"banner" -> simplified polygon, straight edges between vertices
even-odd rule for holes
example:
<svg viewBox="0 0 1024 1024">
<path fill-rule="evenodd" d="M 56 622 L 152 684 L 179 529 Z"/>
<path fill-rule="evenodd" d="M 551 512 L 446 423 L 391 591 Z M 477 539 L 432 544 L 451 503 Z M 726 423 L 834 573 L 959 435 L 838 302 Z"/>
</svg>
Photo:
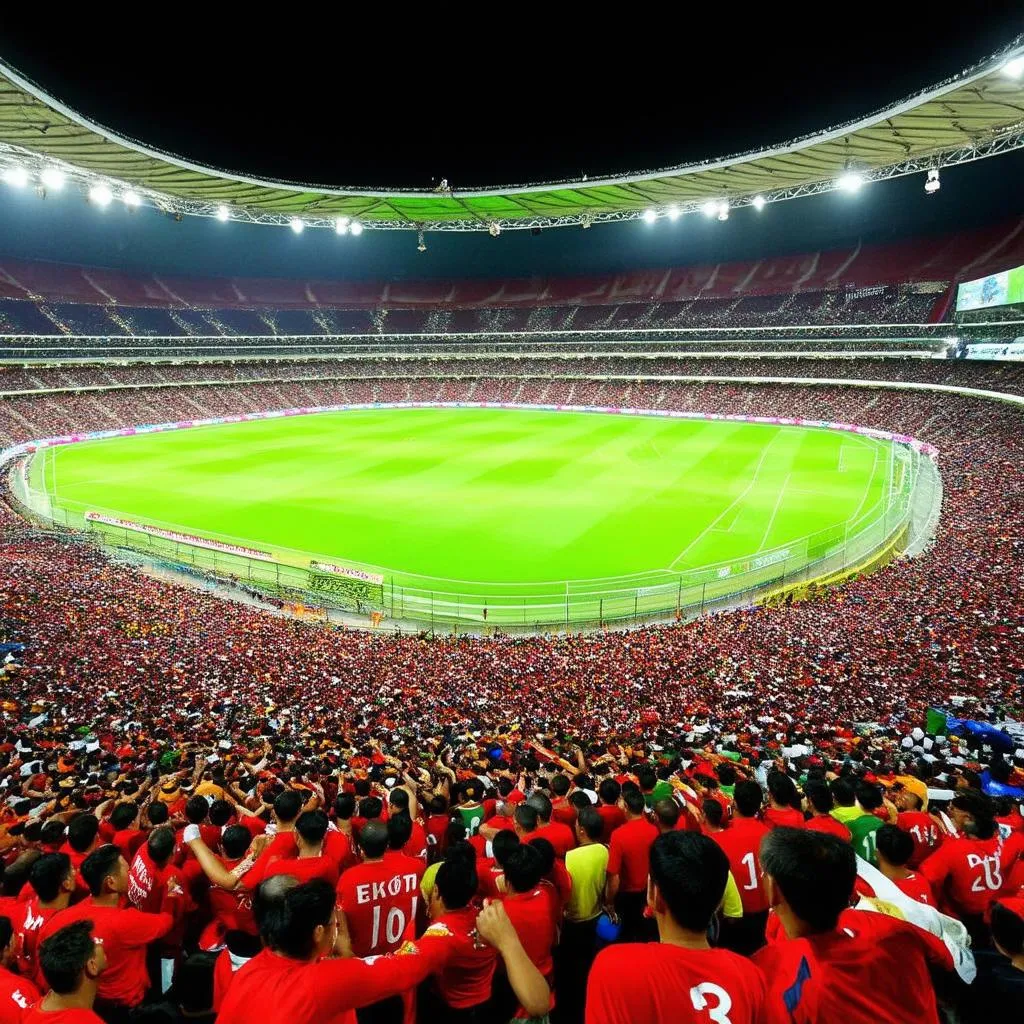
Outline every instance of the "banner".
<svg viewBox="0 0 1024 1024">
<path fill-rule="evenodd" d="M 249 558 L 272 562 L 273 558 L 269 553 L 245 547 L 169 530 L 149 526 L 105 515 L 89 510 L 84 516 L 86 520 L 150 535 L 170 541 L 214 550 Z"/>
</svg>

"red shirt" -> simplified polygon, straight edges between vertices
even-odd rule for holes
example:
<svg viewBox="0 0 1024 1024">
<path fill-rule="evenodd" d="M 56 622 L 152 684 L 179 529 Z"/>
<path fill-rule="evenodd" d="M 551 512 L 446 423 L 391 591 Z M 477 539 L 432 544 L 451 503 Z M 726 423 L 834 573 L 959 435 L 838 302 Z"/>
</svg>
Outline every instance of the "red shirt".
<svg viewBox="0 0 1024 1024">
<path fill-rule="evenodd" d="M 767 1021 L 796 1024 L 908 1024 L 938 1024 L 936 998 L 928 967 L 929 963 L 950 971 L 953 967 L 952 957 L 940 939 L 909 923 L 876 912 L 848 910 L 841 915 L 836 930 L 796 940 L 782 939 L 754 953 L 753 962 L 763 970 L 769 985 Z"/>
<path fill-rule="evenodd" d="M 612 833 L 626 822 L 625 814 L 616 804 L 599 804 L 595 807 L 604 821 L 604 830 L 602 836 L 602 842 L 606 844 L 610 843 Z"/>
<path fill-rule="evenodd" d="M 537 968 L 545 977 L 549 977 L 553 969 L 552 951 L 556 938 L 556 929 L 551 901 L 552 897 L 543 885 L 523 894 L 510 892 L 503 897 L 504 908 L 517 933 L 524 950 Z"/>
<path fill-rule="evenodd" d="M 21 1024 L 26 1010 L 41 998 L 41 993 L 32 982 L 5 969 L 0 968 L 0 1024 Z"/>
<path fill-rule="evenodd" d="M 503 869 L 497 863 L 494 858 L 478 858 L 476 864 L 478 879 L 478 894 L 481 898 L 498 899 L 501 895 L 497 888 L 497 878 L 503 874 Z"/>
<path fill-rule="evenodd" d="M 553 820 L 546 825 L 539 827 L 529 835 L 528 841 L 542 838 L 550 842 L 554 849 L 556 857 L 564 860 L 566 853 L 577 845 L 572 829 L 561 823 Z"/>
<path fill-rule="evenodd" d="M 453 1009 L 462 1009 L 480 1005 L 490 999 L 492 982 L 497 962 L 497 953 L 490 947 L 478 948 L 471 934 L 475 927 L 479 909 L 470 906 L 443 914 L 425 932 L 426 937 L 443 935 L 453 949 L 444 967 L 435 977 L 438 990 L 445 1003 Z"/>
<path fill-rule="evenodd" d="M 947 839 L 940 848 L 921 864 L 920 871 L 940 901 L 940 908 L 947 908 L 958 916 L 987 914 L 991 905 L 1005 885 L 1006 880 L 1024 845 L 1024 837 L 1015 833 L 1005 843 L 998 834 L 986 840 L 964 837 Z"/>
<path fill-rule="evenodd" d="M 431 815 L 427 818 L 425 828 L 428 846 L 436 850 L 440 850 L 443 846 L 449 823 L 449 817 L 445 814 Z"/>
<path fill-rule="evenodd" d="M 370 962 L 355 958 L 323 960 L 311 963 L 303 963 L 283 957 L 266 948 L 235 974 L 217 1018 L 217 1024 L 317 1024 L 357 1024 L 354 1009 L 371 1004 L 414 987 L 443 965 L 451 949 L 443 938 L 430 938 L 410 947 L 408 954 L 382 957 Z"/>
<path fill-rule="evenodd" d="M 392 952 L 399 947 L 414 924 L 420 895 L 419 885 L 424 869 L 422 861 L 398 854 L 402 862 L 389 861 L 362 863 L 345 871 L 337 884 L 338 902 L 346 916 L 355 956 L 362 957 Z M 415 860 L 418 870 L 409 866 Z"/>
<path fill-rule="evenodd" d="M 571 830 L 575 824 L 577 816 L 576 808 L 565 798 L 556 798 L 552 803 L 552 821 L 557 822 L 566 826 Z"/>
<path fill-rule="evenodd" d="M 823 832 L 837 837 L 849 843 L 852 839 L 852 835 L 848 827 L 828 813 L 824 815 L 817 815 L 807 820 L 804 827 L 808 830 Z"/>
<path fill-rule="evenodd" d="M 412 829 L 410 838 L 401 851 L 409 857 L 419 858 L 426 862 L 428 851 L 428 841 L 426 832 L 423 827 L 419 822 L 414 820 L 412 823 Z"/>
<path fill-rule="evenodd" d="M 738 886 L 745 914 L 758 913 L 768 909 L 768 903 L 762 887 L 763 873 L 759 858 L 761 841 L 770 829 L 756 819 L 736 817 L 728 828 L 710 835 L 728 857 L 731 871 Z"/>
<path fill-rule="evenodd" d="M 105 1001 L 131 1007 L 140 1004 L 149 986 L 149 979 L 146 967 L 146 949 L 149 944 L 166 935 L 175 923 L 169 913 L 150 914 L 135 909 L 98 906 L 90 897 L 51 917 L 40 933 L 40 943 L 63 926 L 82 920 L 93 920 L 93 936 L 103 942 L 108 966 L 98 979 L 98 997 Z"/>
<path fill-rule="evenodd" d="M 778 809 L 770 807 L 764 811 L 763 817 L 764 823 L 770 828 L 781 827 L 804 828 L 806 823 L 802 813 L 794 808 L 788 808 Z"/>
<path fill-rule="evenodd" d="M 338 866 L 335 861 L 327 856 L 321 855 L 314 857 L 302 858 L 296 857 L 278 860 L 268 867 L 264 875 L 264 880 L 276 875 L 288 875 L 294 878 L 301 884 L 317 878 L 322 879 L 334 888 L 337 884 L 339 876 Z"/>
<path fill-rule="evenodd" d="M 241 886 L 231 891 L 226 890 L 216 885 L 210 884 L 208 898 L 213 920 L 221 924 L 225 932 L 235 930 L 245 932 L 255 936 L 258 932 L 252 911 L 252 897 L 250 891 Z M 239 863 L 240 859 L 221 859 L 223 865 L 229 872 Z"/>
<path fill-rule="evenodd" d="M 935 907 L 936 903 L 934 895 L 930 885 L 921 875 L 912 873 L 906 878 L 893 879 L 894 884 L 906 895 L 916 901 Z"/>
<path fill-rule="evenodd" d="M 38 897 L 34 896 L 28 903 L 23 905 L 17 917 L 10 918 L 15 933 L 18 937 L 19 954 L 18 959 L 18 968 L 23 976 L 31 978 L 46 991 L 49 987 L 42 975 L 37 960 L 37 952 L 41 930 L 50 918 L 61 911 L 57 908 L 46 908 L 41 906 Z M 0 1024 L 4 1018 L 0 1017 Z"/>
<path fill-rule="evenodd" d="M 104 1024 L 103 1020 L 91 1010 L 83 1009 L 68 1009 L 57 1012 L 47 1012 L 36 1006 L 27 1013 L 21 1020 L 21 1024 Z"/>
<path fill-rule="evenodd" d="M 611 839 L 607 874 L 619 876 L 619 892 L 641 892 L 646 890 L 649 871 L 649 859 L 650 849 L 659 834 L 657 828 L 644 818 L 637 818 L 627 822 L 613 832 Z"/>
<path fill-rule="evenodd" d="M 938 825 L 927 813 L 920 811 L 907 811 L 898 813 L 896 826 L 910 835 L 914 843 L 914 850 L 907 867 L 916 868 L 942 845 L 945 836 Z"/>
<path fill-rule="evenodd" d="M 499 831 L 514 829 L 514 819 L 511 817 L 496 815 L 484 821 L 482 827 Z"/>
<path fill-rule="evenodd" d="M 612 945 L 599 953 L 590 972 L 586 1000 L 586 1024 L 659 1024 L 675 1021 L 714 1024 L 727 1021 L 731 1024 L 762 1024 L 767 988 L 766 981 L 761 971 L 747 959 L 724 949 L 691 950 L 663 943 L 635 944 Z"/>
<path fill-rule="evenodd" d="M 139 829 L 130 828 L 115 832 L 111 841 L 120 851 L 125 860 L 130 864 L 142 843 L 147 840 L 147 833 Z"/>
</svg>

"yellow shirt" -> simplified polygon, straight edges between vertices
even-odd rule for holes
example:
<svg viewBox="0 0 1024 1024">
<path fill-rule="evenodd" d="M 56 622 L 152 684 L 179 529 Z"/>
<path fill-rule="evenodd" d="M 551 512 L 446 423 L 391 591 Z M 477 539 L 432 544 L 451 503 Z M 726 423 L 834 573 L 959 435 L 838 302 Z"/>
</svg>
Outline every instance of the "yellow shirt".
<svg viewBox="0 0 1024 1024">
<path fill-rule="evenodd" d="M 739 890 L 733 875 L 730 870 L 723 898 L 722 913 L 725 918 L 736 919 L 742 918 L 743 914 L 742 902 Z"/>
<path fill-rule="evenodd" d="M 421 880 L 420 889 L 425 900 L 429 903 L 430 898 L 435 885 L 436 876 L 440 867 L 442 862 L 438 861 L 428 866 Z"/>
<path fill-rule="evenodd" d="M 577 922 L 589 921 L 601 914 L 609 853 L 608 848 L 598 842 L 567 851 L 565 865 L 572 882 L 571 894 L 565 909 L 566 920 Z"/>
</svg>

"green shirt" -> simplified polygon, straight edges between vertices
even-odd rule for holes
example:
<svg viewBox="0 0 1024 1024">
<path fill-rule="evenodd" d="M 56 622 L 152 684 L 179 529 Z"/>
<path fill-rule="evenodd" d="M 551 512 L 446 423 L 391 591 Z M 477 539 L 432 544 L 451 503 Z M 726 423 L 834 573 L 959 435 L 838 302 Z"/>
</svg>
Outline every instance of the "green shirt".
<svg viewBox="0 0 1024 1024">
<path fill-rule="evenodd" d="M 482 805 L 478 805 L 471 807 L 459 807 L 458 810 L 467 832 L 468 837 L 475 835 L 484 817 L 484 809 Z"/>
<path fill-rule="evenodd" d="M 662 799 L 673 797 L 673 789 L 670 783 L 664 780 L 659 780 L 649 794 L 644 794 L 645 798 L 645 802 L 648 809 L 652 808 L 655 802 Z"/>
<path fill-rule="evenodd" d="M 856 853 L 865 860 L 877 866 L 877 861 L 875 853 L 875 832 L 885 823 L 875 815 L 862 812 L 860 816 L 846 823 L 851 832 L 851 842 Z"/>
<path fill-rule="evenodd" d="M 565 909 L 566 920 L 577 922 L 589 921 L 597 917 L 601 912 L 609 853 L 608 848 L 598 842 L 570 850 L 566 854 L 565 865 L 572 882 L 571 894 Z"/>
</svg>

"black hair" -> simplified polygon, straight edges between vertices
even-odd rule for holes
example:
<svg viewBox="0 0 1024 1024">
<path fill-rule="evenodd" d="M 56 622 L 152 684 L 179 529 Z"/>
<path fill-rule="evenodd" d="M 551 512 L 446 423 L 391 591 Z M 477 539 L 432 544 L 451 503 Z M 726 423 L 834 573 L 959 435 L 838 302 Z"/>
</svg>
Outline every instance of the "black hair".
<svg viewBox="0 0 1024 1024">
<path fill-rule="evenodd" d="M 48 984 L 53 991 L 61 995 L 69 994 L 77 990 L 83 971 L 95 952 L 95 944 L 92 933 L 94 923 L 90 920 L 79 920 L 56 931 L 41 943 L 39 949 L 39 965 Z"/>
<path fill-rule="evenodd" d="M 561 774 L 554 775 L 550 782 L 550 789 L 556 796 L 563 797 L 568 793 L 571 784 L 569 778 Z"/>
<path fill-rule="evenodd" d="M 11 942 L 14 933 L 12 923 L 10 918 L 6 916 L 0 916 L 0 951 L 7 949 Z"/>
<path fill-rule="evenodd" d="M 656 785 L 658 780 L 656 772 L 649 766 L 640 769 L 637 774 L 638 781 L 641 789 L 647 791 L 652 790 Z"/>
<path fill-rule="evenodd" d="M 991 907 L 991 930 L 993 939 L 1006 954 L 1012 957 L 1024 953 L 1024 919 L 997 901 Z"/>
<path fill-rule="evenodd" d="M 760 786 L 752 780 L 745 780 L 736 784 L 733 798 L 736 809 L 741 816 L 749 818 L 754 817 L 761 809 L 763 802 L 763 793 Z"/>
<path fill-rule="evenodd" d="M 499 866 L 503 868 L 509 852 L 520 844 L 520 839 L 513 829 L 504 829 L 497 832 L 490 843 L 494 859 Z"/>
<path fill-rule="evenodd" d="M 118 803 L 114 808 L 110 817 L 110 822 L 116 831 L 120 831 L 129 827 L 136 818 L 139 812 L 139 808 L 137 804 L 131 801 Z"/>
<path fill-rule="evenodd" d="M 663 798 L 656 801 L 653 806 L 652 810 L 655 816 L 662 825 L 670 829 L 674 829 L 678 822 L 681 814 L 678 804 L 672 798 Z"/>
<path fill-rule="evenodd" d="M 731 786 L 735 784 L 737 779 L 737 775 L 735 767 L 730 762 L 722 762 L 716 766 L 716 774 L 720 783 L 724 786 Z"/>
<path fill-rule="evenodd" d="M 848 807 L 853 805 L 855 801 L 855 794 L 853 786 L 847 779 L 843 778 L 833 780 L 830 784 L 830 790 L 836 804 L 840 806 L 844 806 Z"/>
<path fill-rule="evenodd" d="M 571 806 L 575 808 L 577 812 L 582 809 L 593 806 L 590 799 L 585 792 L 578 790 L 571 794 L 568 801 Z"/>
<path fill-rule="evenodd" d="M 117 869 L 121 856 L 119 849 L 110 843 L 99 847 L 87 856 L 82 863 L 79 870 L 90 891 L 91 895 L 98 896 L 102 893 L 103 881 Z"/>
<path fill-rule="evenodd" d="M 692 932 L 706 932 L 723 898 L 729 874 L 729 859 L 714 840 L 697 832 L 675 831 L 658 835 L 650 849 L 650 876 L 665 903 L 672 918 L 682 927 Z"/>
<path fill-rule="evenodd" d="M 831 812 L 834 806 L 833 794 L 828 785 L 823 780 L 809 780 L 803 786 L 804 795 L 817 813 L 824 814 Z"/>
<path fill-rule="evenodd" d="M 876 784 L 862 780 L 855 785 L 855 792 L 856 800 L 865 811 L 870 812 L 883 806 L 884 802 L 881 788 Z"/>
<path fill-rule="evenodd" d="M 787 775 L 781 772 L 775 771 L 768 774 L 767 787 L 770 795 L 774 801 L 782 806 L 796 809 L 800 809 L 800 798 L 793 780 Z"/>
<path fill-rule="evenodd" d="M 63 883 L 71 871 L 71 862 L 69 856 L 63 853 L 45 853 L 34 862 L 28 871 L 28 880 L 40 900 L 45 903 L 53 901 L 59 894 Z"/>
<path fill-rule="evenodd" d="M 186 802 L 185 809 L 185 815 L 188 821 L 193 824 L 199 824 L 207 820 L 209 812 L 210 805 L 204 796 L 193 796 Z"/>
<path fill-rule="evenodd" d="M 539 837 L 528 842 L 538 851 L 542 859 L 541 866 L 541 878 L 547 877 L 554 868 L 556 854 L 553 845 L 546 839 Z"/>
<path fill-rule="evenodd" d="M 596 841 L 603 836 L 604 820 L 598 811 L 593 806 L 581 807 L 577 814 L 577 823 L 581 831 L 590 839 Z"/>
<path fill-rule="evenodd" d="M 390 816 L 386 825 L 390 849 L 400 851 L 410 840 L 412 833 L 412 821 L 410 815 L 403 810 Z"/>
<path fill-rule="evenodd" d="M 73 818 L 68 826 L 67 839 L 69 845 L 75 852 L 84 853 L 94 841 L 98 833 L 99 827 L 99 822 L 95 815 L 87 813 L 82 813 Z"/>
<path fill-rule="evenodd" d="M 297 885 L 284 893 L 280 912 L 270 915 L 266 937 L 269 946 L 276 951 L 293 959 L 308 960 L 314 950 L 313 931 L 318 926 L 326 926 L 330 921 L 335 906 L 336 894 L 334 888 L 323 879 L 314 879 L 303 884 Z"/>
<path fill-rule="evenodd" d="M 995 819 L 995 808 L 992 800 L 980 791 L 968 789 L 959 791 L 950 802 L 950 806 L 957 809 L 971 814 L 975 822 L 972 833 L 982 840 L 991 838 L 996 834 L 997 826 Z"/>
<path fill-rule="evenodd" d="M 527 804 L 536 810 L 539 819 L 545 822 L 549 821 L 553 811 L 551 800 L 544 794 L 540 792 L 534 792 L 528 800 Z"/>
<path fill-rule="evenodd" d="M 196 952 L 179 964 L 175 970 L 171 994 L 174 1000 L 182 1010 L 189 1014 L 203 1014 L 212 1010 L 214 998 L 214 969 L 217 955 L 206 952 Z"/>
<path fill-rule="evenodd" d="M 360 831 L 359 843 L 365 855 L 375 859 L 383 856 L 388 848 L 389 838 L 387 829 L 384 823 L 376 820 L 372 820 L 366 823 Z"/>
<path fill-rule="evenodd" d="M 721 827 L 724 817 L 724 810 L 720 801 L 709 796 L 702 801 L 702 810 L 705 820 L 712 826 L 717 828 Z"/>
<path fill-rule="evenodd" d="M 402 810 L 408 811 L 410 804 L 410 799 L 409 794 L 405 789 L 394 787 L 389 794 L 389 804 L 393 807 Z"/>
<path fill-rule="evenodd" d="M 238 824 L 227 826 L 221 837 L 221 844 L 225 854 L 230 860 L 238 859 L 243 857 L 251 845 L 251 834 L 245 826 Z"/>
<path fill-rule="evenodd" d="M 428 805 L 432 814 L 443 814 L 447 812 L 448 808 L 448 800 L 442 795 L 438 794 L 431 797 Z"/>
<path fill-rule="evenodd" d="M 345 820 L 349 820 L 355 812 L 356 802 L 354 794 L 349 792 L 341 792 L 336 797 L 334 803 L 334 812 L 336 817 Z"/>
<path fill-rule="evenodd" d="M 274 812 L 278 820 L 285 823 L 293 822 L 301 812 L 303 801 L 298 791 L 287 789 L 276 797 L 273 803 Z"/>
<path fill-rule="evenodd" d="M 605 804 L 610 805 L 616 804 L 621 794 L 622 790 L 621 785 L 613 778 L 605 778 L 601 782 L 598 788 L 598 793 L 599 797 Z"/>
<path fill-rule="evenodd" d="M 44 845 L 51 846 L 58 846 L 62 844 L 66 835 L 66 827 L 62 821 L 52 819 L 45 822 L 42 827 L 40 835 L 40 840 Z"/>
<path fill-rule="evenodd" d="M 503 866 L 506 881 L 514 892 L 525 893 L 536 887 L 543 876 L 543 861 L 541 853 L 531 843 L 521 843 L 508 852 Z"/>
<path fill-rule="evenodd" d="M 379 819 L 383 811 L 383 802 L 377 796 L 367 796 L 360 800 L 359 805 L 359 815 L 364 818 L 370 820 Z"/>
<path fill-rule="evenodd" d="M 157 826 L 167 823 L 169 816 L 169 812 L 168 808 L 164 803 L 154 801 L 147 807 L 147 817 L 151 825 Z"/>
<path fill-rule="evenodd" d="M 527 803 L 521 803 L 516 808 L 514 815 L 515 821 L 520 827 L 527 834 L 536 830 L 539 816 L 537 809 L 534 805 Z"/>
<path fill-rule="evenodd" d="M 320 808 L 300 813 L 295 823 L 295 830 L 304 841 L 311 846 L 322 843 L 327 832 L 329 823 L 326 815 Z"/>
<path fill-rule="evenodd" d="M 479 882 L 477 873 L 475 852 L 469 843 L 463 842 L 450 847 L 437 872 L 435 883 L 446 908 L 450 910 L 465 908 L 476 894 Z"/>
<path fill-rule="evenodd" d="M 208 816 L 210 824 L 217 827 L 222 827 L 228 824 L 235 813 L 234 808 L 229 801 L 218 799 L 213 802 L 209 808 Z"/>
<path fill-rule="evenodd" d="M 912 858 L 914 851 L 914 843 L 909 833 L 891 824 L 885 824 L 874 833 L 876 847 L 878 852 L 882 854 L 887 861 L 896 866 L 903 866 Z"/>
<path fill-rule="evenodd" d="M 764 873 L 771 876 L 795 915 L 818 933 L 834 928 L 841 912 L 848 907 L 857 875 L 856 854 L 850 844 L 832 835 L 813 830 L 784 828 L 772 829 L 762 841 L 760 857 Z"/>
<path fill-rule="evenodd" d="M 642 793 L 637 789 L 623 790 L 623 800 L 627 810 L 634 815 L 638 815 L 643 813 L 646 807 L 646 802 Z"/>
<path fill-rule="evenodd" d="M 155 865 L 162 868 L 174 853 L 176 845 L 176 836 L 171 826 L 161 826 L 150 833 L 147 842 L 147 850 Z"/>
</svg>

